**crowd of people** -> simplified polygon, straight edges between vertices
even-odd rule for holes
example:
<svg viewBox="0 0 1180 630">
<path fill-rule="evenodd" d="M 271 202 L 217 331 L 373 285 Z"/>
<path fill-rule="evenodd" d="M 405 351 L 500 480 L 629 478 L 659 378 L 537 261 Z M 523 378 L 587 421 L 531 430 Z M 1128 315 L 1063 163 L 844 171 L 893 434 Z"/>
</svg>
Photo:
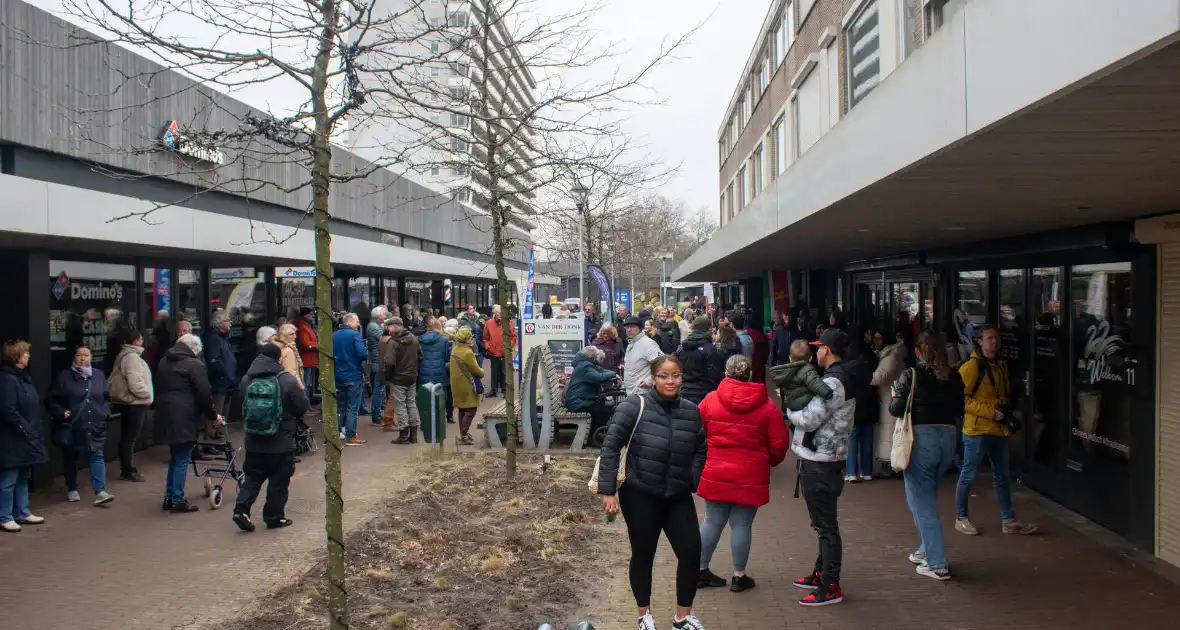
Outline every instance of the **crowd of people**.
<svg viewBox="0 0 1180 630">
<path fill-rule="evenodd" d="M 92 348 L 79 344 L 68 368 L 54 375 L 46 396 L 40 396 L 28 371 L 29 343 L 10 340 L 0 351 L 0 531 L 15 533 L 46 520 L 29 511 L 28 487 L 33 466 L 49 462 L 49 447 L 60 449 L 67 501 L 79 502 L 78 468 L 88 466 L 94 505 L 108 508 L 116 500 L 107 483 L 105 451 L 108 422 L 116 418 L 120 424 L 118 452 L 121 482 L 147 482 L 135 465 L 135 451 L 148 409 L 154 410 L 153 443 L 169 448 L 169 463 L 163 485 L 163 511 L 184 514 L 200 509 L 186 498 L 186 480 L 191 462 L 225 457 L 227 418 L 240 419 L 245 435 L 243 477 L 231 519 L 244 531 L 254 531 L 251 509 L 265 483 L 268 490 L 261 517 L 269 529 L 291 526 L 285 511 L 290 480 L 299 461 L 300 438 L 311 435 L 304 418 L 316 396 L 321 352 L 314 311 L 307 308 L 278 317 L 277 325 L 258 328 L 254 356 L 239 379 L 238 357 L 231 342 L 231 316 L 224 310 L 213 311 L 207 335 L 195 336 L 190 322 L 181 320 L 173 327 L 166 311 L 159 313 L 148 336 L 127 325 L 112 327 L 104 366 L 92 365 Z M 484 357 L 490 358 L 491 396 L 504 391 L 505 327 L 515 345 L 516 329 L 496 305 L 488 317 L 469 305 L 455 320 L 405 306 L 397 317 L 384 305 L 372 308 L 363 327 L 358 312 L 334 314 L 332 339 L 339 439 L 349 447 L 366 444 L 356 433 L 357 416 L 371 414 L 373 423 L 397 434 L 393 444 L 416 444 L 421 423 L 416 397 L 419 386 L 430 385 L 443 392 L 445 422 L 459 424 L 461 444 L 475 444 L 470 432 L 483 393 Z M 42 418 L 49 417 L 49 435 L 44 434 Z"/>
<path fill-rule="evenodd" d="M 621 308 L 616 319 L 627 331 L 622 341 L 609 322 L 601 325 L 583 356 L 577 359 L 569 388 L 583 410 L 605 402 L 591 402 L 598 387 L 620 375 L 627 396 L 613 408 L 601 452 L 598 486 L 607 518 L 623 513 L 631 549 L 629 578 L 636 604 L 638 630 L 652 630 L 657 626 L 651 611 L 652 565 L 661 532 L 668 540 L 677 560 L 673 629 L 702 630 L 704 626 L 692 610 L 697 589 L 728 585 L 733 593 L 756 586 L 746 567 L 753 541 L 752 525 L 759 508 L 770 501 L 770 472 L 791 450 L 796 460 L 796 496 L 802 495 L 818 540 L 817 560 L 793 585 L 807 591 L 798 604 L 814 608 L 843 602 L 840 574 L 844 555 L 837 509 L 845 482 L 866 482 L 881 474 L 900 473 L 920 544 L 908 556 L 919 575 L 943 581 L 951 578 L 937 501 L 939 482 L 953 467 L 960 444 L 962 455 L 956 491 L 955 531 L 978 536 L 966 510 L 971 486 L 984 454 L 990 459 L 1003 534 L 1032 534 L 1037 526 L 1016 520 L 1008 479 L 1008 436 L 1020 427 L 1012 412 L 1010 384 L 996 326 L 979 326 L 975 349 L 965 360 L 956 346 L 934 331 L 923 331 L 911 342 L 904 335 L 888 346 L 880 331 L 850 327 L 838 312 L 814 326 L 805 307 L 796 318 L 779 313 L 769 338 L 745 327 L 747 316 L 741 309 L 699 317 L 690 307 L 678 317 L 668 309 L 632 316 Z M 906 417 L 913 441 L 901 470 L 878 470 L 874 431 L 879 425 L 892 436 L 895 423 Z M 713 572 L 709 565 L 724 527 L 729 526 L 733 568 L 729 580 Z M 705 501 L 704 521 L 698 521 L 692 494 Z M 780 407 L 770 396 L 766 383 L 778 388 Z"/>
</svg>

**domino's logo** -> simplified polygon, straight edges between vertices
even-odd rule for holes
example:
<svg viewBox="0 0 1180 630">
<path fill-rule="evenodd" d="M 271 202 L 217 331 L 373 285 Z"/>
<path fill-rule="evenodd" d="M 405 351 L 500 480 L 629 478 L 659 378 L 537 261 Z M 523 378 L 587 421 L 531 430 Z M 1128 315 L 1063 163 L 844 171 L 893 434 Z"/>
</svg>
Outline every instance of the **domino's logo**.
<svg viewBox="0 0 1180 630">
<path fill-rule="evenodd" d="M 70 286 L 70 280 L 66 273 L 63 271 L 58 276 L 52 288 L 52 292 L 56 299 L 61 300 Z"/>
</svg>

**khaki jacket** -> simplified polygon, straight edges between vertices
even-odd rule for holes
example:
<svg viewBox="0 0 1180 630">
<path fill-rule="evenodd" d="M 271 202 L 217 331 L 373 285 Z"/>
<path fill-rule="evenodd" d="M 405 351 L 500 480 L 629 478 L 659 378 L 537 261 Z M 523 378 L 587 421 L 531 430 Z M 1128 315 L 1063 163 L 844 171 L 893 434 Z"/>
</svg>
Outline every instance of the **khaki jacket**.
<svg viewBox="0 0 1180 630">
<path fill-rule="evenodd" d="M 303 365 L 301 357 L 294 342 L 283 343 L 276 340 L 271 342 L 279 347 L 281 352 L 280 363 L 285 371 L 293 375 L 299 384 L 300 388 L 306 390 L 306 385 L 303 381 Z"/>
<path fill-rule="evenodd" d="M 114 362 L 112 372 L 109 376 L 109 389 L 111 401 L 116 404 L 146 406 L 151 405 L 155 399 L 151 373 L 146 361 L 142 360 L 143 347 L 125 344 L 120 350 Z"/>
</svg>

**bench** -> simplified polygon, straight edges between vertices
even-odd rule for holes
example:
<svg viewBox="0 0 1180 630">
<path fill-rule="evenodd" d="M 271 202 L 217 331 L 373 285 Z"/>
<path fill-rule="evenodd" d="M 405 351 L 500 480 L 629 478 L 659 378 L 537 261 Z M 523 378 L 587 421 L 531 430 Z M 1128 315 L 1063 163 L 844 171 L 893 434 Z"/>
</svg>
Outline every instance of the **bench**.
<svg viewBox="0 0 1180 630">
<path fill-rule="evenodd" d="M 518 419 L 517 428 L 517 442 L 525 444 L 526 448 L 532 448 L 535 443 L 531 438 L 532 431 L 523 431 L 523 423 L 519 419 L 525 417 L 522 401 L 522 391 L 528 388 L 530 370 L 535 372 L 536 364 L 539 358 L 534 350 L 526 360 L 524 373 L 526 377 L 523 386 L 515 386 L 515 408 Z M 501 448 L 505 446 L 499 437 L 497 426 L 507 423 L 506 401 L 501 401 L 485 413 L 483 419 L 489 446 L 493 448 Z"/>
<path fill-rule="evenodd" d="M 558 425 L 572 425 L 576 427 L 576 432 L 569 450 L 582 452 L 588 440 L 591 423 L 590 413 L 569 411 L 565 406 L 564 399 L 566 385 L 551 353 L 547 347 L 541 347 L 541 366 L 544 371 L 544 385 L 547 391 L 550 408 L 546 409 L 550 420 L 546 431 L 541 426 L 541 448 L 545 451 L 552 442 Z"/>
</svg>

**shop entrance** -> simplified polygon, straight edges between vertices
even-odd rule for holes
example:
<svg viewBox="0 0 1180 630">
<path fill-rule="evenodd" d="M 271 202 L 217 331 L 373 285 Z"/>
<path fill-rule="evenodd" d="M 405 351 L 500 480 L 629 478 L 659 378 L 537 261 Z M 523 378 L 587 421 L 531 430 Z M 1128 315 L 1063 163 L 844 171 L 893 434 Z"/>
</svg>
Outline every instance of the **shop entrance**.
<svg viewBox="0 0 1180 630">
<path fill-rule="evenodd" d="M 1030 486 L 1119 534 L 1128 535 L 1132 405 L 1136 397 L 1151 398 L 1151 385 L 1137 375 L 1140 358 L 1132 318 L 1132 264 L 1129 260 L 1097 264 L 961 271 L 956 274 L 954 319 L 958 330 L 961 356 L 968 356 L 982 323 L 994 321 L 999 328 L 1003 356 L 1009 363 L 1014 415 L 1023 422 L 1024 430 L 1011 437 L 1014 471 Z"/>
</svg>

